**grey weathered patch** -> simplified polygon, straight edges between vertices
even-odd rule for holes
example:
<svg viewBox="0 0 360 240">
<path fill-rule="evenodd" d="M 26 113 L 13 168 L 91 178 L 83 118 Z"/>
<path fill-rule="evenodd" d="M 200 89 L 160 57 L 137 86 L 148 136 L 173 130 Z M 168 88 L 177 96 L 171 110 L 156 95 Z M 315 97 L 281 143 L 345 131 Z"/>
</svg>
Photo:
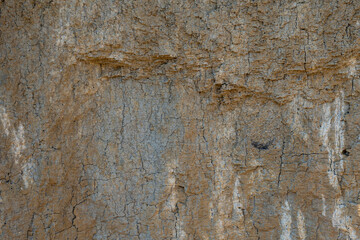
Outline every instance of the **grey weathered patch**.
<svg viewBox="0 0 360 240">
<path fill-rule="evenodd" d="M 8 76 L 6 75 L 8 74 L 4 73 L 4 71 L 0 70 L 0 86 L 4 85 L 7 81 Z"/>
</svg>

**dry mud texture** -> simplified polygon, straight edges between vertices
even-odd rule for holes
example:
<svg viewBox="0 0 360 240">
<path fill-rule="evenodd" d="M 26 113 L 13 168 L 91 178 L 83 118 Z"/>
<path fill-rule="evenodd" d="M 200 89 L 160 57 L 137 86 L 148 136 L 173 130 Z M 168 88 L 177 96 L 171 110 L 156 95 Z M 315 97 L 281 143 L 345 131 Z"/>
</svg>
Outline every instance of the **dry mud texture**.
<svg viewBox="0 0 360 240">
<path fill-rule="evenodd" d="M 193 1 L 47 0 L 35 1 L 1 0 L 0 5 L 0 212 L 0 239 L 305 239 L 360 239 L 360 37 L 360 1 L 333 0 Z"/>
</svg>

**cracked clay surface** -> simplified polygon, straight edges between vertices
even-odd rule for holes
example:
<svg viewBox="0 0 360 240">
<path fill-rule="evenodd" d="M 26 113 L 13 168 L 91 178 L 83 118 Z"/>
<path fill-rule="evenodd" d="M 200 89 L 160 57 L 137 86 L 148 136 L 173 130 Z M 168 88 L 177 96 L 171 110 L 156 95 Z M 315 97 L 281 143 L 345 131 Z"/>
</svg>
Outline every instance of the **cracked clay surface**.
<svg viewBox="0 0 360 240">
<path fill-rule="evenodd" d="M 357 240 L 360 236 L 360 1 L 352 0 L 272 0 L 256 1 L 198 0 L 194 1 L 136 0 L 127 1 L 115 0 L 1 0 L 0 8 L 0 239 L 211 239 L 215 240 L 236 239 L 258 240 L 263 239 L 324 239 Z"/>
</svg>

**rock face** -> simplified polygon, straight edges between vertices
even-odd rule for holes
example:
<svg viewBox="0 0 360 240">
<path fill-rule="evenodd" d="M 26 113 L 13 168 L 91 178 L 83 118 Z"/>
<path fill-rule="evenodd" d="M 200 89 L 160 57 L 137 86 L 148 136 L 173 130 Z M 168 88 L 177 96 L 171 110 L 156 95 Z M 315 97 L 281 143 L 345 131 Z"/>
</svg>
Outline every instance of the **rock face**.
<svg viewBox="0 0 360 240">
<path fill-rule="evenodd" d="M 245 1 L 207 0 L 192 1 L 50 0 L 1 0 L 0 7 L 0 226 L 0 239 L 314 239 L 360 239 L 360 1 L 312 0 L 300 1 L 287 0 Z"/>
</svg>

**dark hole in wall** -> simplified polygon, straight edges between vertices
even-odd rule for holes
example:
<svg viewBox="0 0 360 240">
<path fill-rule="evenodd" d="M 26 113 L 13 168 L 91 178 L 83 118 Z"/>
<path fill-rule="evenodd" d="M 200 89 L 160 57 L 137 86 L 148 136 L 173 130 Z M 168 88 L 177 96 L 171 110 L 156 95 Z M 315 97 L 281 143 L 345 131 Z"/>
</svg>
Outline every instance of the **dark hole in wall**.
<svg viewBox="0 0 360 240">
<path fill-rule="evenodd" d="M 251 142 L 252 146 L 253 146 L 258 149 L 260 150 L 264 150 L 268 149 L 272 142 L 272 141 L 267 142 L 269 143 L 261 143 L 254 141 Z"/>
<path fill-rule="evenodd" d="M 348 156 L 351 154 L 349 153 L 351 152 L 347 151 L 347 149 L 344 149 L 342 152 L 343 155 Z"/>
</svg>

